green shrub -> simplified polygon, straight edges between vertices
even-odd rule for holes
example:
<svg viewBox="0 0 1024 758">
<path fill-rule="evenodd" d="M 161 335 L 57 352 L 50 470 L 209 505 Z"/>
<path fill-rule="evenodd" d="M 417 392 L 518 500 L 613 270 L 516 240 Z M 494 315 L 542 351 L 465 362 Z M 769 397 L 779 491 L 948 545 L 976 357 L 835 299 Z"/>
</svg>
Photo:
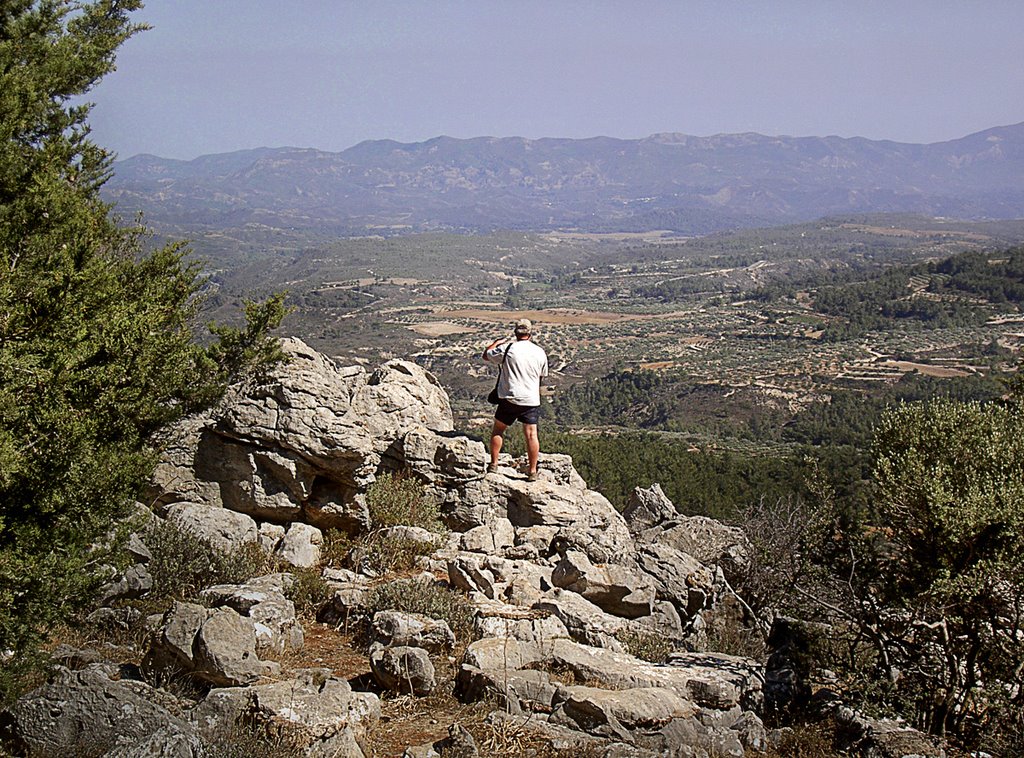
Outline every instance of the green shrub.
<svg viewBox="0 0 1024 758">
<path fill-rule="evenodd" d="M 622 628 L 614 634 L 616 638 L 630 655 L 640 659 L 655 663 L 662 663 L 666 662 L 670 654 L 676 650 L 675 645 L 663 635 L 651 630 Z"/>
<path fill-rule="evenodd" d="M 409 473 L 390 473 L 384 472 L 367 489 L 367 502 L 372 528 L 377 529 L 401 525 L 421 527 L 429 531 L 439 533 L 444 530 L 437 501 L 425 492 L 423 485 Z"/>
<path fill-rule="evenodd" d="M 294 604 L 298 615 L 308 618 L 315 618 L 321 607 L 331 598 L 331 588 L 323 577 L 321 568 L 317 567 L 292 569 L 293 582 L 285 594 Z"/>
<path fill-rule="evenodd" d="M 473 607 L 464 596 L 445 586 L 423 578 L 398 580 L 378 585 L 371 592 L 367 600 L 367 609 L 370 615 L 381 610 L 394 610 L 411 613 L 417 613 L 447 622 L 459 641 L 468 642 L 474 638 Z"/>
<path fill-rule="evenodd" d="M 373 532 L 354 539 L 338 531 L 332 531 L 325 535 L 324 544 L 321 555 L 323 565 L 356 570 L 368 569 L 379 575 L 409 571 L 415 568 L 420 557 L 432 554 L 438 548 L 439 540 L 428 543 L 380 532 Z"/>
<path fill-rule="evenodd" d="M 156 521 L 147 530 L 143 538 L 152 555 L 148 568 L 153 580 L 152 600 L 158 601 L 171 599 L 184 600 L 196 598 L 202 589 L 218 584 L 234 584 L 270 572 L 273 568 L 272 558 L 256 543 L 247 543 L 227 551 L 220 550 L 191 532 L 168 521 Z"/>
</svg>

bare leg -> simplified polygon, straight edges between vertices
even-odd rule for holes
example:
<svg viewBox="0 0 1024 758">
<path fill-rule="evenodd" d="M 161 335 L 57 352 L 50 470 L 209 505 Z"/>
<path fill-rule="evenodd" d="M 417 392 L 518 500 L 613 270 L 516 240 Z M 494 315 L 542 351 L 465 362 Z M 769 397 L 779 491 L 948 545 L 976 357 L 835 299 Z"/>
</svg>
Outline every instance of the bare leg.
<svg viewBox="0 0 1024 758">
<path fill-rule="evenodd" d="M 503 432 L 507 429 L 507 425 L 494 418 L 491 434 L 489 447 L 490 457 L 490 461 L 492 465 L 497 465 L 499 455 L 502 448 L 503 440 Z"/>
<path fill-rule="evenodd" d="M 539 454 L 539 441 L 537 424 L 523 424 L 523 430 L 528 459 L 528 473 L 536 473 L 537 469 Z"/>
</svg>

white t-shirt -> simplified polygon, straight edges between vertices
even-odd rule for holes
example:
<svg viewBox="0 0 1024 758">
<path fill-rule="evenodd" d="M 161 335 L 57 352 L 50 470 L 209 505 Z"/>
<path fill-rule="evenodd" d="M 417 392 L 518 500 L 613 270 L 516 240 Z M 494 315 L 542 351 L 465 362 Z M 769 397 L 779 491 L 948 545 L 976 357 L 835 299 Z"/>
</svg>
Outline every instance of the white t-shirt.
<svg viewBox="0 0 1024 758">
<path fill-rule="evenodd" d="M 498 397 L 514 404 L 524 406 L 540 406 L 540 378 L 548 376 L 548 363 L 545 351 L 530 340 L 518 340 L 510 345 L 500 344 L 485 353 L 485 360 L 501 365 L 504 358 L 504 365 L 500 370 L 500 378 L 498 384 Z"/>
</svg>

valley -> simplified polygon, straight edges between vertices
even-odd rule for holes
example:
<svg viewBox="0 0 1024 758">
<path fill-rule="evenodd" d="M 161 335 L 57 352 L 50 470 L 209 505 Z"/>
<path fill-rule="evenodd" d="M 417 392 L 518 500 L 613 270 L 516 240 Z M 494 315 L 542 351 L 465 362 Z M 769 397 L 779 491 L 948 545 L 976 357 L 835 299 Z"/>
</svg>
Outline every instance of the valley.
<svg viewBox="0 0 1024 758">
<path fill-rule="evenodd" d="M 477 356 L 486 343 L 508 331 L 512 320 L 525 316 L 537 323 L 537 340 L 549 353 L 552 376 L 547 395 L 553 420 L 574 418 L 554 411 L 574 387 L 622 371 L 654 372 L 660 377 L 655 397 L 663 411 L 652 416 L 639 406 L 598 426 L 672 429 L 700 437 L 751 437 L 750 424 L 760 427 L 754 437 L 778 438 L 763 428 L 766 421 L 779 426 L 838 389 L 868 394 L 905 376 L 982 378 L 1009 370 L 1018 363 L 1024 338 L 1024 317 L 1017 302 L 995 303 L 957 291 L 942 291 L 943 274 L 908 269 L 974 251 L 996 254 L 1024 241 L 1024 222 L 955 222 L 912 216 L 878 215 L 827 219 L 811 223 L 686 238 L 665 234 L 641 236 L 503 232 L 484 235 L 435 234 L 340 239 L 298 250 L 277 252 L 242 266 L 243 252 L 222 259 L 204 236 L 193 242 L 197 256 L 207 252 L 211 271 L 209 314 L 215 318 L 235 309 L 239 300 L 286 289 L 294 309 L 283 330 L 342 360 L 372 365 L 390 357 L 409 357 L 435 373 L 450 393 L 458 420 L 470 426 L 485 424 L 489 408 L 481 401 L 494 377 Z M 948 314 L 939 319 L 899 318 L 850 330 L 850 318 L 814 307 L 820 289 L 863 286 L 885 272 L 904 272 L 907 278 L 893 300 L 929 304 Z"/>
</svg>

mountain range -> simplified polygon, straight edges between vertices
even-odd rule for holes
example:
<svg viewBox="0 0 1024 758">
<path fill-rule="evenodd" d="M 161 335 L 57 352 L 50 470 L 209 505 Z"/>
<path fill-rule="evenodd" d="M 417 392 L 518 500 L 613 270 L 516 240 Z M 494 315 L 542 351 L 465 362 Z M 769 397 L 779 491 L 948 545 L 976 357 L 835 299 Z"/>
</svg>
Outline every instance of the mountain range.
<svg viewBox="0 0 1024 758">
<path fill-rule="evenodd" d="M 337 154 L 308 148 L 262 148 L 205 156 L 187 161 L 140 155 L 116 162 L 104 194 L 126 218 L 142 210 L 150 227 L 190 234 L 233 228 L 266 229 L 333 235 L 387 234 L 436 230 L 468 231 L 573 229 L 590 232 L 670 230 L 682 234 L 699 234 L 733 228 L 772 225 L 847 213 L 908 212 L 967 219 L 1024 217 L 1024 127 L 1023 123 L 986 130 L 947 142 L 915 144 L 857 138 L 767 136 L 751 133 L 699 137 L 667 132 L 636 140 L 597 137 L 588 139 L 436 138 L 410 145 L 389 140 L 366 141 Z"/>
</svg>

